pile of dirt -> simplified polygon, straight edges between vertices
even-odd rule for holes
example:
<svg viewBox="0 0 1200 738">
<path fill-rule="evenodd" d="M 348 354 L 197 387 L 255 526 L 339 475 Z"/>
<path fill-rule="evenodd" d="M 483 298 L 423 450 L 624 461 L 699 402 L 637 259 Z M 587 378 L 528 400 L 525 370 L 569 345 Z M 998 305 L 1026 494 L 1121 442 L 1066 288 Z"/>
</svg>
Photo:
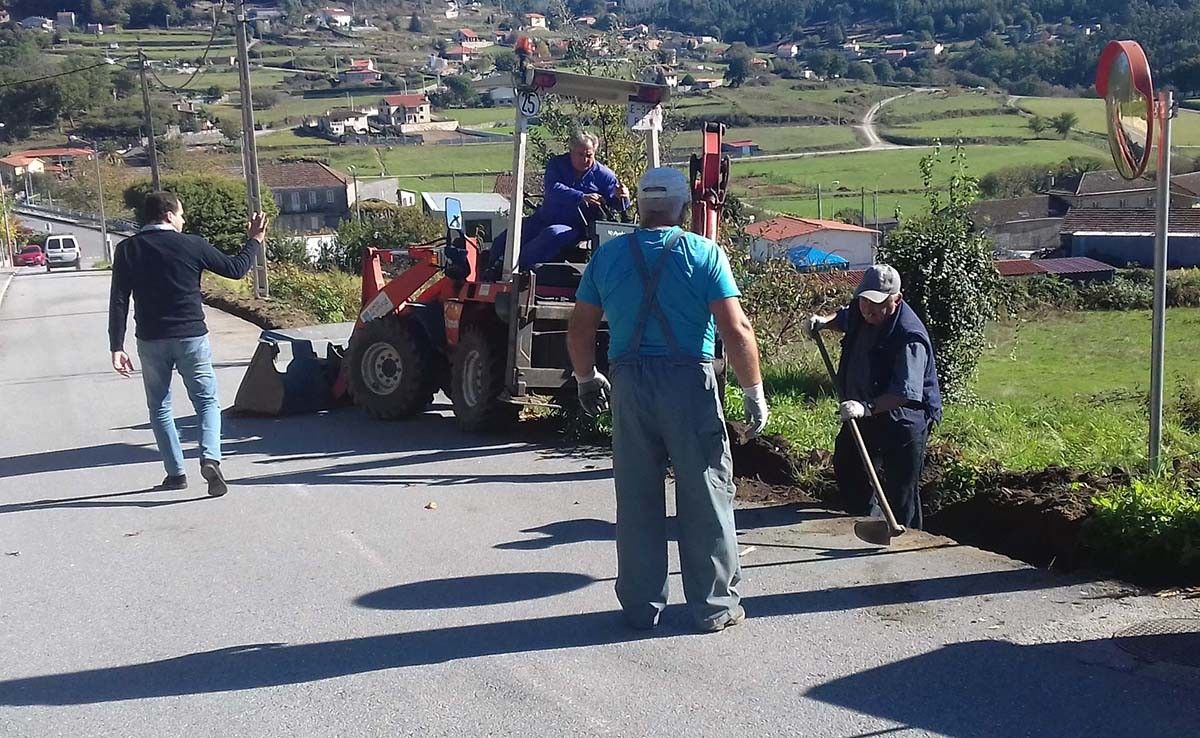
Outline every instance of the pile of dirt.
<svg viewBox="0 0 1200 738">
<path fill-rule="evenodd" d="M 311 325 L 319 322 L 306 311 L 279 301 L 265 300 L 238 295 L 233 293 L 203 289 L 202 297 L 205 304 L 233 315 L 265 329 L 277 329 Z"/>
</svg>

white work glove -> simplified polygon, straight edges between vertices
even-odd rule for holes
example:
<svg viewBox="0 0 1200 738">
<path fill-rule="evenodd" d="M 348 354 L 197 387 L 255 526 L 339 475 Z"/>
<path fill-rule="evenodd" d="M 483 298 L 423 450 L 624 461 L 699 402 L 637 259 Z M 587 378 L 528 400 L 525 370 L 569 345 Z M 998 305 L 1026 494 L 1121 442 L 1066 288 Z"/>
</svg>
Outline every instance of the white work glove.
<svg viewBox="0 0 1200 738">
<path fill-rule="evenodd" d="M 814 314 L 805 319 L 804 330 L 805 336 L 811 339 L 815 339 L 817 332 L 834 321 L 834 317 L 828 317 Z"/>
<path fill-rule="evenodd" d="M 609 409 L 609 398 L 611 391 L 611 385 L 608 379 L 601 373 L 593 368 L 589 375 L 574 375 L 577 383 L 578 398 L 584 413 L 594 418 Z"/>
<path fill-rule="evenodd" d="M 769 412 L 763 384 L 760 383 L 750 387 L 742 387 L 746 422 L 751 427 L 751 437 L 759 436 L 764 430 L 768 422 Z"/>
<path fill-rule="evenodd" d="M 842 402 L 839 406 L 839 415 L 842 421 L 857 420 L 867 416 L 867 409 L 865 405 L 859 401 L 849 400 Z"/>
</svg>

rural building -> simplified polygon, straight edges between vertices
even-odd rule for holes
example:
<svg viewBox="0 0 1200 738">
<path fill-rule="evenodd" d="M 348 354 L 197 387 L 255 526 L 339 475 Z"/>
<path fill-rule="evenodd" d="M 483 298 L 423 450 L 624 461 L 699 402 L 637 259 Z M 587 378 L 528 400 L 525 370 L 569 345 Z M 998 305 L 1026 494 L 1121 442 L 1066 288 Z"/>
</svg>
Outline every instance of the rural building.
<svg viewBox="0 0 1200 738">
<path fill-rule="evenodd" d="M 794 43 L 784 43 L 776 47 L 775 54 L 776 58 L 785 59 L 794 59 L 798 57 L 800 53 L 800 50 L 798 45 Z"/>
<path fill-rule="evenodd" d="M 753 238 L 751 249 L 751 258 L 761 261 L 777 258 L 787 258 L 789 251 L 798 247 L 815 248 L 822 252 L 845 259 L 850 268 L 861 268 L 873 263 L 879 240 L 879 231 L 836 221 L 802 218 L 787 215 L 749 224 L 743 231 Z"/>
<path fill-rule="evenodd" d="M 382 98 L 379 104 L 379 117 L 382 124 L 386 126 L 395 126 L 430 123 L 432 119 L 430 102 L 422 93 L 391 95 Z"/>
<path fill-rule="evenodd" d="M 445 59 L 453 62 L 468 63 L 474 60 L 477 56 L 474 51 L 458 44 L 446 48 L 442 55 Z"/>
<path fill-rule="evenodd" d="M 17 177 L 22 177 L 32 174 L 41 174 L 46 171 L 45 166 L 41 159 L 17 154 L 13 154 L 0 159 L 0 179 L 11 183 L 15 181 Z"/>
<path fill-rule="evenodd" d="M 456 19 L 460 16 L 460 12 L 456 2 L 453 0 L 449 0 L 443 14 L 446 19 Z"/>
<path fill-rule="evenodd" d="M 460 44 L 464 44 L 478 42 L 482 39 L 480 37 L 474 30 L 467 28 L 463 28 L 456 31 L 454 35 L 454 40 Z"/>
<path fill-rule="evenodd" d="M 427 57 L 426 68 L 430 73 L 444 75 L 453 73 L 457 66 L 453 64 L 447 59 L 441 57 L 436 54 L 432 53 Z"/>
<path fill-rule="evenodd" d="M 383 74 L 376 70 L 373 59 L 351 59 L 349 68 L 338 73 L 339 82 L 345 84 L 355 84 L 366 85 L 380 82 Z"/>
<path fill-rule="evenodd" d="M 321 131 L 327 135 L 339 138 L 346 135 L 361 134 L 367 134 L 370 130 L 369 120 L 371 116 L 369 111 L 345 108 L 334 108 L 319 118 L 318 125 Z"/>
<path fill-rule="evenodd" d="M 1061 180 L 1050 189 L 1049 194 L 1061 200 L 1071 208 L 1099 209 L 1154 208 L 1156 196 L 1156 181 L 1144 176 L 1134 180 L 1126 180 L 1113 170 L 1087 172 Z M 1172 176 L 1172 207 L 1190 207 L 1200 202 L 1200 172 Z"/>
<path fill-rule="evenodd" d="M 760 147 L 752 140 L 732 140 L 722 142 L 722 152 L 731 154 L 735 156 L 746 156 L 760 152 Z"/>
<path fill-rule="evenodd" d="M 349 28 L 353 22 L 353 16 L 343 8 L 337 7 L 325 7 L 319 12 L 318 17 L 320 23 L 330 28 Z"/>
<path fill-rule="evenodd" d="M 90 23 L 86 25 L 85 30 L 87 34 L 99 36 L 99 35 L 103 35 L 105 30 L 103 24 L 97 23 Z"/>
<path fill-rule="evenodd" d="M 496 105 L 512 105 L 515 93 L 511 74 L 494 74 L 479 80 L 472 82 L 473 89 L 481 95 L 486 96 Z"/>
<path fill-rule="evenodd" d="M 1053 276 L 1066 280 L 1080 282 L 1102 282 L 1111 281 L 1117 271 L 1115 267 L 1087 257 L 1071 257 L 1067 258 L 1031 259 L 1004 259 L 995 261 L 996 270 L 1003 278 L 1016 278 L 1034 276 Z"/>
<path fill-rule="evenodd" d="M 76 13 L 68 11 L 59 11 L 56 16 L 55 27 L 59 30 L 74 30 L 76 27 Z"/>
<path fill-rule="evenodd" d="M 531 29 L 547 29 L 547 24 L 546 17 L 539 13 L 526 13 L 524 16 L 525 26 Z"/>
<path fill-rule="evenodd" d="M 692 88 L 696 90 L 706 90 L 713 89 L 724 86 L 725 80 L 721 78 L 696 78 Z"/>
<path fill-rule="evenodd" d="M 1058 249 L 1060 242 L 1060 233 L 1067 207 L 1056 198 L 1044 194 L 1029 197 L 981 201 L 972 206 L 972 219 L 977 230 L 986 234 L 992 239 L 998 252 L 1018 256 L 1026 256 L 1037 251 Z"/>
<path fill-rule="evenodd" d="M 56 147 L 52 148 L 33 149 L 13 152 L 9 156 L 37 159 L 41 159 L 47 170 L 51 170 L 55 166 L 60 167 L 64 170 L 70 170 L 78 160 L 91 161 L 95 155 L 93 149 L 72 147 Z"/>
<path fill-rule="evenodd" d="M 327 166 L 316 162 L 288 162 L 284 163 L 265 163 L 260 166 L 261 183 L 269 188 L 280 212 L 276 221 L 281 230 L 292 233 L 312 233 L 337 226 L 348 214 L 353 201 L 353 196 L 346 177 Z"/>
<path fill-rule="evenodd" d="M 47 18 L 40 16 L 32 16 L 24 18 L 17 24 L 27 30 L 50 32 L 54 30 L 54 22 Z"/>
<path fill-rule="evenodd" d="M 1061 228 L 1061 252 L 1072 257 L 1089 257 L 1117 267 L 1136 266 L 1149 268 L 1153 266 L 1153 252 L 1156 210 L 1150 208 L 1128 209 L 1076 208 L 1068 212 Z M 1200 208 L 1181 208 L 1172 210 L 1169 217 L 1170 233 L 1168 268 L 1200 267 Z"/>
<path fill-rule="evenodd" d="M 594 26 L 597 20 L 594 16 L 585 16 L 587 15 L 576 18 L 575 23 L 578 25 L 588 26 L 589 27 Z"/>
<path fill-rule="evenodd" d="M 890 62 L 903 62 L 909 55 L 909 51 L 901 48 L 894 48 L 884 51 L 883 57 Z"/>
<path fill-rule="evenodd" d="M 485 242 L 490 242 L 492 238 L 506 228 L 509 209 L 509 199 L 497 193 L 466 193 L 426 192 L 421 194 L 423 211 L 439 220 L 444 221 L 445 213 L 445 203 L 448 198 L 458 199 L 461 203 L 466 234 L 473 236 L 482 231 Z"/>
</svg>

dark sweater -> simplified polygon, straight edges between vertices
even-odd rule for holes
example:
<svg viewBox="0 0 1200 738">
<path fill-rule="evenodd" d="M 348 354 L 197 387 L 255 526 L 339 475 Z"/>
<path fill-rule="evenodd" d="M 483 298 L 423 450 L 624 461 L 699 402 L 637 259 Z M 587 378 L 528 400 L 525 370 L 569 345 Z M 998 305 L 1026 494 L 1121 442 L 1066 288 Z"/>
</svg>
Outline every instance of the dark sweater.
<svg viewBox="0 0 1200 738">
<path fill-rule="evenodd" d="M 200 276 L 204 269 L 234 280 L 244 277 L 249 270 L 259 247 L 259 241 L 249 240 L 238 255 L 229 258 L 201 237 L 168 230 L 144 230 L 116 246 L 112 270 L 109 316 L 110 349 L 114 352 L 124 350 L 130 294 L 135 302 L 136 337 L 145 340 L 198 337 L 207 334 L 200 292 Z"/>
</svg>

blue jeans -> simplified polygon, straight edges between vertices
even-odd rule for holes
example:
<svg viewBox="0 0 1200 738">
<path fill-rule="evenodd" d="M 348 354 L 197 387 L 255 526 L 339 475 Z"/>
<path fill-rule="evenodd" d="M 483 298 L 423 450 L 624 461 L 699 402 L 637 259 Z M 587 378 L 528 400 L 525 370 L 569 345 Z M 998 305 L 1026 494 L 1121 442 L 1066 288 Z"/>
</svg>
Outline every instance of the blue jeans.
<svg viewBox="0 0 1200 738">
<path fill-rule="evenodd" d="M 153 340 L 138 340 L 137 344 L 152 429 L 168 475 L 175 476 L 184 474 L 184 459 L 173 415 L 171 399 L 172 370 L 178 370 L 200 423 L 200 441 L 201 457 L 219 462 L 222 458 L 220 449 L 221 417 L 217 391 L 217 384 L 208 336 L 189 338 Z"/>
</svg>

